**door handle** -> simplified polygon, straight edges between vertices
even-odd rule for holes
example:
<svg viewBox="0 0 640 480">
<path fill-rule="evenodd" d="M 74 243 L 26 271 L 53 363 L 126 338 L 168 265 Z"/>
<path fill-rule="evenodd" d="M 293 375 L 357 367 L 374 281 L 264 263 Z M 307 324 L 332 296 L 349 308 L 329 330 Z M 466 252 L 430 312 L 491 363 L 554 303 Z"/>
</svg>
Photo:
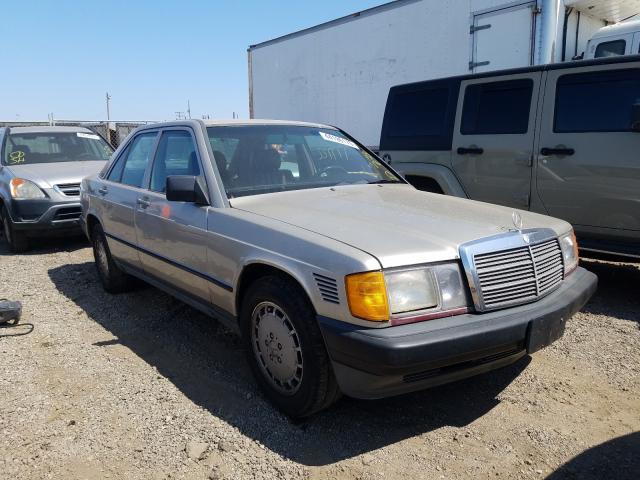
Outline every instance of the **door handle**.
<svg viewBox="0 0 640 480">
<path fill-rule="evenodd" d="M 98 193 L 102 195 L 105 195 L 108 191 L 107 187 L 106 186 L 102 186 L 102 187 L 98 189 Z"/>
<path fill-rule="evenodd" d="M 570 156 L 575 154 L 575 150 L 572 148 L 551 148 L 543 147 L 540 151 L 541 155 L 546 156 L 556 155 L 563 156 Z"/>
<path fill-rule="evenodd" d="M 475 155 L 481 155 L 485 152 L 482 148 L 476 147 L 471 147 L 467 148 L 463 147 L 459 147 L 456 152 L 460 155 L 464 155 L 468 154 Z"/>
<path fill-rule="evenodd" d="M 147 199 L 143 198 L 138 198 L 137 200 L 137 204 L 143 209 L 145 209 L 149 207 L 151 203 Z"/>
</svg>

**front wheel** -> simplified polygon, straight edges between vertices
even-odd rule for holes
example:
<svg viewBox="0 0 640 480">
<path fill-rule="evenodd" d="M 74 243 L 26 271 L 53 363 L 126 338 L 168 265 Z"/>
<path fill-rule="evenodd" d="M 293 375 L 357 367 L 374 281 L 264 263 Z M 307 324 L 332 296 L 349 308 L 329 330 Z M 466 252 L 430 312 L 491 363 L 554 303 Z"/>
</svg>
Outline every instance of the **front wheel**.
<svg viewBox="0 0 640 480">
<path fill-rule="evenodd" d="M 325 408 L 337 400 L 340 394 L 314 313 L 313 309 L 301 288 L 293 281 L 283 276 L 273 275 L 260 278 L 249 287 L 242 303 L 240 320 L 249 363 L 258 382 L 268 398 L 282 411 L 293 418 L 305 417 Z"/>
<path fill-rule="evenodd" d="M 91 237 L 95 262 L 99 277 L 104 289 L 110 293 L 118 293 L 131 290 L 133 283 L 133 278 L 122 270 L 115 262 L 110 252 L 105 235 L 101 226 L 97 224 L 92 228 Z"/>
<path fill-rule="evenodd" d="M 0 220 L 2 223 L 4 237 L 12 253 L 21 253 L 27 251 L 29 248 L 29 241 L 25 234 L 16 230 L 9 214 L 5 206 L 2 206 L 0 213 Z"/>
</svg>

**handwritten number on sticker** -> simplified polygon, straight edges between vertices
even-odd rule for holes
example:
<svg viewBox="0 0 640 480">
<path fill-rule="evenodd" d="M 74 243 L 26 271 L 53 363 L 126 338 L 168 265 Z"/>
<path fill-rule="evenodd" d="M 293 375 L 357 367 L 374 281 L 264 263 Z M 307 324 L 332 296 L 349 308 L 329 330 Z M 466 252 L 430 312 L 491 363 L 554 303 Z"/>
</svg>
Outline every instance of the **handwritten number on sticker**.
<svg viewBox="0 0 640 480">
<path fill-rule="evenodd" d="M 25 152 L 21 151 L 14 151 L 10 153 L 9 158 L 9 163 L 13 165 L 23 163 L 25 162 Z"/>
</svg>

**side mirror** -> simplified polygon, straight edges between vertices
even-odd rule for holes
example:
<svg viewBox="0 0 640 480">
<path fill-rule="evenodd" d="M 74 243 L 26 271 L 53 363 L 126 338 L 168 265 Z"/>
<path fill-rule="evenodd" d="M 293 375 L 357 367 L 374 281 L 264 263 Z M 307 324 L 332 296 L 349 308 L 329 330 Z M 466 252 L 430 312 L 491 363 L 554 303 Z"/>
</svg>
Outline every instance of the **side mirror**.
<svg viewBox="0 0 640 480">
<path fill-rule="evenodd" d="M 195 176 L 189 176 L 177 175 L 175 176 L 168 176 L 166 180 L 166 199 L 169 201 L 189 202 L 201 205 L 209 205 L 210 203 L 201 182 L 200 178 Z"/>
<path fill-rule="evenodd" d="M 640 103 L 635 103 L 637 104 L 632 105 L 632 116 L 631 131 L 636 132 L 640 133 Z"/>
</svg>

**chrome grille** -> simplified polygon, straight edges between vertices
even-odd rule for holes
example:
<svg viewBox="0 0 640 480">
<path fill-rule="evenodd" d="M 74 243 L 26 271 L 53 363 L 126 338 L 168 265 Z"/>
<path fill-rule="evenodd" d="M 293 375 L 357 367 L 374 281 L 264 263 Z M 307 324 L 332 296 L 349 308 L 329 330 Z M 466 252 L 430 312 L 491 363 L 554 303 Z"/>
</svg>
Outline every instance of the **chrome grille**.
<svg viewBox="0 0 640 480">
<path fill-rule="evenodd" d="M 560 244 L 555 231 L 546 228 L 513 230 L 465 243 L 460 246 L 459 251 L 475 307 L 478 312 L 498 309 L 534 301 L 554 290 L 564 279 L 564 267 Z"/>
<path fill-rule="evenodd" d="M 562 256 L 558 241 L 556 238 L 537 244 L 509 249 L 496 252 L 477 254 L 473 257 L 476 276 L 478 280 L 477 287 L 483 311 L 533 301 L 553 290 L 562 281 L 564 270 Z"/>
<path fill-rule="evenodd" d="M 80 196 L 80 183 L 71 183 L 69 184 L 57 184 L 56 187 L 59 192 L 66 196 Z"/>
<path fill-rule="evenodd" d="M 324 301 L 335 304 L 340 304 L 339 295 L 336 280 L 332 278 L 318 274 L 314 273 L 313 275 L 320 293 L 320 294 Z"/>
</svg>

